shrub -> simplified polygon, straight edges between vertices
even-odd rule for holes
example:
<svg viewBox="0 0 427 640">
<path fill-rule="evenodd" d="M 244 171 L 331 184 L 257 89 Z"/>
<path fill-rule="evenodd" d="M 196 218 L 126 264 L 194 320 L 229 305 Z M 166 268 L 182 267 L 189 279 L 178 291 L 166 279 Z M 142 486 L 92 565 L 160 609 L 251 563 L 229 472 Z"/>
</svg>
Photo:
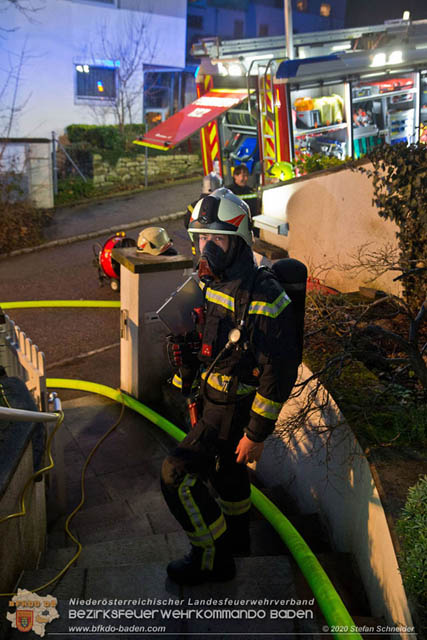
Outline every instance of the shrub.
<svg viewBox="0 0 427 640">
<path fill-rule="evenodd" d="M 89 198 L 94 194 L 95 188 L 92 180 L 85 181 L 79 177 L 71 177 L 73 178 L 59 179 L 58 182 L 58 192 L 55 200 L 55 204 L 64 204 L 85 198 Z"/>
<path fill-rule="evenodd" d="M 0 253 L 7 253 L 14 250 L 37 245 L 42 243 L 43 239 L 43 229 L 50 219 L 52 215 L 45 211 L 36 209 L 26 202 L 15 202 L 13 203 L 4 203 L 0 208 Z"/>
<path fill-rule="evenodd" d="M 82 125 L 76 124 L 67 126 L 66 131 L 70 143 L 75 144 L 83 145 L 88 149 L 100 151 L 106 150 L 113 151 L 133 151 L 135 146 L 132 147 L 132 141 L 144 133 L 145 128 L 143 124 L 131 124 L 125 125 L 122 133 L 117 125 Z"/>
<path fill-rule="evenodd" d="M 406 275 L 402 282 L 406 300 L 417 310 L 425 297 L 425 289 L 424 282 L 427 265 L 427 145 L 422 143 L 408 145 L 404 142 L 393 145 L 384 145 L 377 148 L 367 156 L 374 166 L 372 171 L 362 167 L 357 169 L 372 179 L 374 194 L 373 203 L 378 209 L 379 216 L 385 219 L 394 221 L 399 229 L 397 236 L 400 250 L 399 267 Z"/>
<path fill-rule="evenodd" d="M 421 615 L 427 608 L 427 485 L 427 476 L 423 476 L 416 485 L 409 489 L 407 500 L 397 524 L 397 530 L 401 538 L 400 566 L 405 586 L 408 592 L 412 596 Z"/>
</svg>

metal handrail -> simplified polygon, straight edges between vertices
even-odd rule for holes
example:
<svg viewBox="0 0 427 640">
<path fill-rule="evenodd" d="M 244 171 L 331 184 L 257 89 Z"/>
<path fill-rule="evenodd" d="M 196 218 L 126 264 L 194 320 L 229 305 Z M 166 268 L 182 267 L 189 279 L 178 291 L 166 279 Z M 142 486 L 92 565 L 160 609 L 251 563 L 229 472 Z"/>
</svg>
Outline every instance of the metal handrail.
<svg viewBox="0 0 427 640">
<path fill-rule="evenodd" d="M 4 407 L 0 407 L 0 420 L 2 419 L 14 422 L 57 422 L 58 418 L 58 412 L 61 411 L 61 402 L 56 394 L 52 394 L 50 399 L 54 406 L 55 413 L 35 411 Z"/>
</svg>

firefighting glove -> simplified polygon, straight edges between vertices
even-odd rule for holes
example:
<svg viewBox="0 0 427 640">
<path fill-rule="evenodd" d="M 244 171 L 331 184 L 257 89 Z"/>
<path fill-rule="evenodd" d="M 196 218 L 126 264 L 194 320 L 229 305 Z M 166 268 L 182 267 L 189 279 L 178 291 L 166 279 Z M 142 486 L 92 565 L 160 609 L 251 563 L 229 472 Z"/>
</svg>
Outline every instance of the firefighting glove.
<svg viewBox="0 0 427 640">
<path fill-rule="evenodd" d="M 169 362 L 173 368 L 178 369 L 182 367 L 191 368 L 198 368 L 199 364 L 197 356 L 201 347 L 201 342 L 198 334 L 194 331 L 181 336 L 175 336 L 171 335 L 167 336 L 167 350 Z"/>
<path fill-rule="evenodd" d="M 167 337 L 167 348 L 169 361 L 172 367 L 177 369 L 182 385 L 181 390 L 183 395 L 187 397 L 191 394 L 193 383 L 196 377 L 200 364 L 197 356 L 201 347 L 200 339 L 198 333 L 194 331 L 183 336 L 173 336 L 171 335 Z"/>
</svg>

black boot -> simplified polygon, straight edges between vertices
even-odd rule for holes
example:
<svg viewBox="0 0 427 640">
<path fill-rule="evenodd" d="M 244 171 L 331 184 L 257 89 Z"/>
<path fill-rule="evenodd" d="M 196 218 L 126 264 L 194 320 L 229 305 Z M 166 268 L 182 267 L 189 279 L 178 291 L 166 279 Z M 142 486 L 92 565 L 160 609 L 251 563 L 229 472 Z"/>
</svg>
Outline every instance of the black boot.
<svg viewBox="0 0 427 640">
<path fill-rule="evenodd" d="M 250 521 L 250 511 L 239 515 L 225 515 L 227 526 L 227 532 L 230 548 L 233 556 L 247 556 L 251 554 L 250 533 L 249 527 Z"/>
<path fill-rule="evenodd" d="M 202 569 L 202 563 L 203 549 L 192 545 L 190 553 L 180 559 L 171 562 L 167 567 L 167 572 L 171 580 L 179 584 L 194 585 L 209 581 L 224 581 L 231 580 L 235 575 L 235 564 L 226 540 L 219 539 L 216 543 L 214 548 L 215 552 L 214 560 L 212 569 Z"/>
</svg>

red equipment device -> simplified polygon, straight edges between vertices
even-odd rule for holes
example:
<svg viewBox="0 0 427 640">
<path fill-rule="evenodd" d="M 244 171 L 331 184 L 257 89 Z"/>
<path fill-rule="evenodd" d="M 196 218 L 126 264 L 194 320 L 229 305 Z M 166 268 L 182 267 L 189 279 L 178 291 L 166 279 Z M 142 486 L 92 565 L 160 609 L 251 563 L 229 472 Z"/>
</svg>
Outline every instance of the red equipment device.
<svg viewBox="0 0 427 640">
<path fill-rule="evenodd" d="M 92 246 L 95 255 L 94 264 L 98 270 L 98 275 L 101 287 L 107 281 L 113 291 L 120 291 L 120 264 L 112 258 L 112 250 L 115 248 L 136 247 L 136 241 L 126 236 L 124 232 L 118 232 L 111 237 L 102 245 L 98 243 Z"/>
</svg>

